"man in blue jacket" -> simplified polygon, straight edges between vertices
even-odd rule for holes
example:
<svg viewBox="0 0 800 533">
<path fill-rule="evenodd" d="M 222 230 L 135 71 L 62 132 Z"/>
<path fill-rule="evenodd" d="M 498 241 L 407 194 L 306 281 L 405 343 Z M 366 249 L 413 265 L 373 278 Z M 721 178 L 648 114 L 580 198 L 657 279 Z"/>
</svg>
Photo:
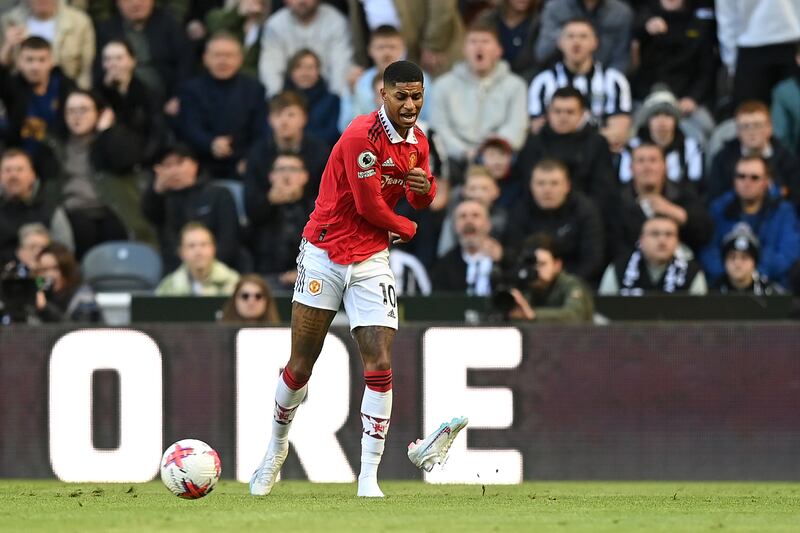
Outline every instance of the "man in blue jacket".
<svg viewBox="0 0 800 533">
<path fill-rule="evenodd" d="M 761 250 L 757 271 L 782 284 L 787 283 L 788 273 L 791 267 L 800 257 L 800 230 L 794 208 L 787 202 L 773 196 L 769 192 L 771 181 L 769 165 L 763 157 L 757 156 L 742 156 L 736 164 L 734 178 L 734 189 L 724 194 L 712 203 L 710 209 L 715 225 L 715 234 L 713 240 L 702 252 L 701 259 L 704 269 L 711 280 L 724 274 L 721 251 L 723 236 L 729 233 L 737 223 L 743 222 L 748 224 L 761 242 Z"/>
</svg>

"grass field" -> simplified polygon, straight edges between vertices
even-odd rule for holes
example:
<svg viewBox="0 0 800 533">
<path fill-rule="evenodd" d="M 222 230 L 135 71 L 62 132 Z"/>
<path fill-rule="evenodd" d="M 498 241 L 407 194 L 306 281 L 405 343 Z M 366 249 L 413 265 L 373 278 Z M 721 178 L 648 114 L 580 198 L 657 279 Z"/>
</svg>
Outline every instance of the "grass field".
<svg viewBox="0 0 800 533">
<path fill-rule="evenodd" d="M 251 498 L 244 483 L 221 482 L 212 494 L 202 500 L 185 501 L 171 495 L 159 482 L 137 485 L 65 484 L 53 481 L 4 481 L 0 481 L 0 531 L 96 532 L 101 531 L 147 533 L 153 531 L 185 532 L 300 531 L 457 531 L 528 531 L 537 532 L 722 531 L 800 531 L 800 484 L 768 483 L 682 483 L 678 482 L 624 483 L 535 482 L 512 486 L 462 486 L 437 486 L 414 482 L 382 482 L 382 487 L 389 497 L 382 500 L 356 499 L 354 485 L 322 485 L 293 481 L 280 482 L 271 497 Z"/>
</svg>

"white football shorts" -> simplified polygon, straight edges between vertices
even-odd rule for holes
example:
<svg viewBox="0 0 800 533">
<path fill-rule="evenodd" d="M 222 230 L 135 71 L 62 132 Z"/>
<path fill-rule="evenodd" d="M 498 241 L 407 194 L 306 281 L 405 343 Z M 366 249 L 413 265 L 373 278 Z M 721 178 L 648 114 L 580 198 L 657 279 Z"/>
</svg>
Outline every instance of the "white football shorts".
<svg viewBox="0 0 800 533">
<path fill-rule="evenodd" d="M 349 320 L 351 330 L 361 326 L 385 326 L 396 330 L 398 326 L 398 315 L 395 279 L 389 265 L 389 254 L 388 249 L 381 251 L 362 261 L 348 265 L 340 265 L 330 260 L 327 251 L 315 246 L 303 238 L 297 259 L 298 275 L 294 288 L 292 301 L 316 308 L 338 311 L 342 302 Z"/>
</svg>

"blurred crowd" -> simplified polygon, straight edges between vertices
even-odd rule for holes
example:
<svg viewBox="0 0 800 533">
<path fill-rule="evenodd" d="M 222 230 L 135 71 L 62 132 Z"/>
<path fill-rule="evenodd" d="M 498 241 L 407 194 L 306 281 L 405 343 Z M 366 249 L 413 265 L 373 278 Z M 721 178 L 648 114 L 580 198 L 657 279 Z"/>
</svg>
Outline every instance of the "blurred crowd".
<svg viewBox="0 0 800 533">
<path fill-rule="evenodd" d="M 35 316 L 42 321 L 99 319 L 91 284 L 82 281 L 81 264 L 89 252 L 110 242 L 137 241 L 158 249 L 164 275 L 154 292 L 165 295 L 234 295 L 224 314 L 229 321 L 278 321 L 271 295 L 289 293 L 296 279 L 295 261 L 300 234 L 313 205 L 328 154 L 351 119 L 379 108 L 383 68 L 404 57 L 419 63 L 425 72 L 425 105 L 418 124 L 432 143 L 432 170 L 439 181 L 439 194 L 429 210 L 418 212 L 401 203 L 399 211 L 419 224 L 416 238 L 390 252 L 400 294 L 451 293 L 489 297 L 508 318 L 535 320 L 587 320 L 592 316 L 592 295 L 800 293 L 800 4 L 791 0 L 0 0 L 0 263 L 6 292 L 15 291 L 14 279 L 36 280 Z"/>
</svg>

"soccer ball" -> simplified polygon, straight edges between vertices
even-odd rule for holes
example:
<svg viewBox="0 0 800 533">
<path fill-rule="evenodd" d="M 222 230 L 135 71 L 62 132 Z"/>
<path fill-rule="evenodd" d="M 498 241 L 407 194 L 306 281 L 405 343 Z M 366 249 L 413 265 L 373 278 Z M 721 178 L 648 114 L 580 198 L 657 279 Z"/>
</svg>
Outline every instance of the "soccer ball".
<svg viewBox="0 0 800 533">
<path fill-rule="evenodd" d="M 221 463 L 217 452 L 206 443 L 195 439 L 183 439 L 169 446 L 162 456 L 160 467 L 161 478 L 166 487 L 177 496 L 187 499 L 196 499 L 204 497 L 212 491 L 219 479 L 221 472 Z"/>
</svg>

